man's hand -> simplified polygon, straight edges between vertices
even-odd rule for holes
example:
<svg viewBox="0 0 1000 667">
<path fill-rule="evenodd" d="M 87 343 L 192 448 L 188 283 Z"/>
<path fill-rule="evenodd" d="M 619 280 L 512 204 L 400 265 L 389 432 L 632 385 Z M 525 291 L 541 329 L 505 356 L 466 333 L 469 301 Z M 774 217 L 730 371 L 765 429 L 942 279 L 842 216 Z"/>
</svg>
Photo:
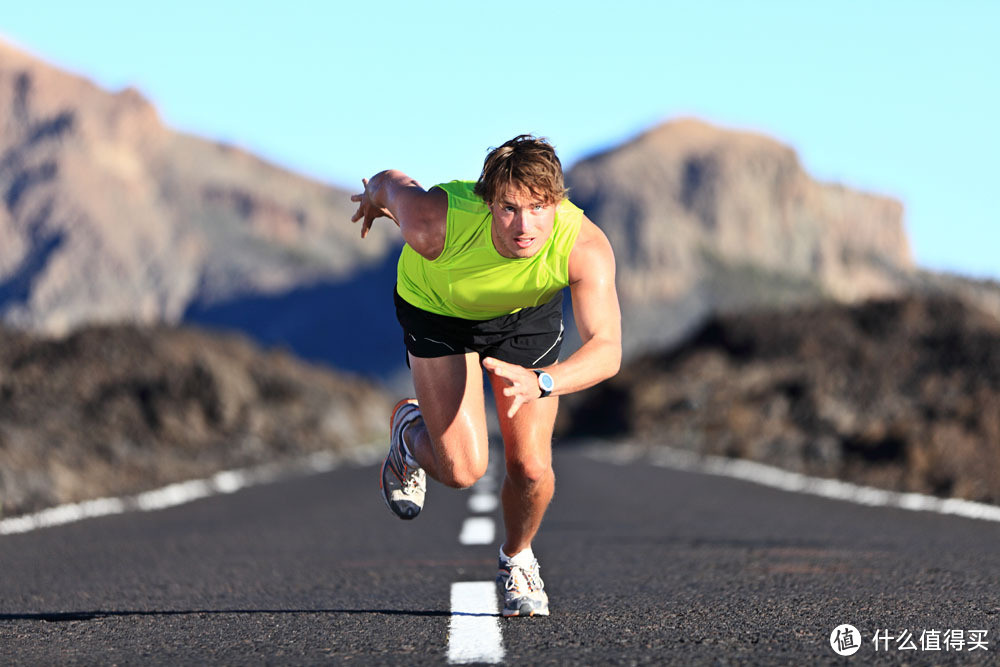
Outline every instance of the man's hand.
<svg viewBox="0 0 1000 667">
<path fill-rule="evenodd" d="M 541 390 L 538 384 L 538 377 L 532 370 L 496 359 L 491 357 L 483 358 L 482 364 L 488 371 L 505 382 L 508 386 L 503 389 L 503 395 L 514 399 L 508 411 L 507 417 L 512 418 L 521 406 L 530 401 L 536 400 L 541 397 Z"/>
<path fill-rule="evenodd" d="M 362 219 L 364 220 L 361 232 L 361 237 L 365 238 L 373 223 L 374 219 L 381 217 L 387 217 L 393 220 L 398 225 L 400 224 L 387 208 L 376 205 L 373 201 L 373 196 L 368 187 L 369 183 L 368 179 L 361 179 L 365 190 L 361 193 L 351 196 L 351 201 L 359 204 L 358 209 L 352 217 L 352 223 Z"/>
</svg>

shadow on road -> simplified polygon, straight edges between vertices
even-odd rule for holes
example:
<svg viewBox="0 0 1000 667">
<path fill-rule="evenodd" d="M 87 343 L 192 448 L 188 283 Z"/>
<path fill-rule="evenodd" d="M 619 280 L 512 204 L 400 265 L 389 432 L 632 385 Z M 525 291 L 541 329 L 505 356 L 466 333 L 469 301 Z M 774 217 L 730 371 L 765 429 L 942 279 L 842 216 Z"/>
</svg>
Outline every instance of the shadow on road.
<svg viewBox="0 0 1000 667">
<path fill-rule="evenodd" d="M 225 610 L 108 610 L 58 612 L 14 613 L 0 614 L 0 621 L 29 621 L 62 622 L 87 621 L 105 618 L 126 617 L 137 617 L 217 615 L 294 614 L 352 614 L 395 615 L 426 617 L 448 617 L 454 615 L 448 611 L 406 610 L 388 609 L 233 609 Z M 463 616 L 499 616 L 496 614 L 458 613 Z"/>
</svg>

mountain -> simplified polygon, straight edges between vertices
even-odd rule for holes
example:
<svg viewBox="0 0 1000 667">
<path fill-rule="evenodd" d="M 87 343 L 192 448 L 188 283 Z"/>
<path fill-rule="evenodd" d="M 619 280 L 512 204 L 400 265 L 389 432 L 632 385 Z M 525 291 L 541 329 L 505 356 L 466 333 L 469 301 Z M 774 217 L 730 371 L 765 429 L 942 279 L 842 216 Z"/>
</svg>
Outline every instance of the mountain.
<svg viewBox="0 0 1000 667">
<path fill-rule="evenodd" d="M 24 330 L 62 336 L 88 323 L 187 323 L 245 332 L 262 344 L 286 346 L 304 358 L 383 379 L 405 376 L 401 338 L 390 302 L 400 238 L 391 225 L 377 225 L 363 243 L 351 218 L 350 193 L 273 166 L 240 149 L 169 130 L 143 95 L 131 88 L 112 94 L 0 41 L 0 321 Z M 764 136 L 718 128 L 694 119 L 663 124 L 620 146 L 583 160 L 566 173 L 572 199 L 607 233 L 616 252 L 627 356 L 675 343 L 713 313 L 826 299 L 851 302 L 916 289 L 958 294 L 1000 312 L 1000 290 L 954 277 L 935 276 L 914 268 L 898 201 L 810 179 L 792 149 Z M 572 329 L 565 348 L 574 349 Z"/>
<path fill-rule="evenodd" d="M 760 305 L 770 305 L 822 298 L 849 301 L 895 294 L 908 285 L 915 268 L 903 224 L 903 205 L 893 199 L 855 191 L 843 186 L 816 182 L 805 172 L 794 150 L 766 136 L 720 128 L 687 118 L 663 124 L 622 145 L 579 162 L 566 174 L 571 198 L 606 232 L 615 250 L 618 268 L 618 287 L 626 323 L 626 344 L 630 349 L 653 347 L 673 339 L 710 312 Z"/>
<path fill-rule="evenodd" d="M 1000 320 L 952 296 L 908 296 L 849 305 L 831 303 L 715 316 L 701 326 L 690 339 L 672 350 L 657 350 L 633 359 L 616 377 L 593 389 L 560 415 L 567 436 L 626 438 L 655 447 L 664 445 L 708 455 L 755 460 L 798 472 L 884 488 L 1000 503 Z"/>
<path fill-rule="evenodd" d="M 273 166 L 240 149 L 166 129 L 152 105 L 134 88 L 110 94 L 83 78 L 63 72 L 0 41 L 0 263 L 0 319 L 17 327 L 60 335 L 88 322 L 178 323 L 195 306 L 203 309 L 247 296 L 276 295 L 307 285 L 342 282 L 383 260 L 398 239 L 387 226 L 378 226 L 363 244 L 350 220 L 349 193 Z"/>
</svg>

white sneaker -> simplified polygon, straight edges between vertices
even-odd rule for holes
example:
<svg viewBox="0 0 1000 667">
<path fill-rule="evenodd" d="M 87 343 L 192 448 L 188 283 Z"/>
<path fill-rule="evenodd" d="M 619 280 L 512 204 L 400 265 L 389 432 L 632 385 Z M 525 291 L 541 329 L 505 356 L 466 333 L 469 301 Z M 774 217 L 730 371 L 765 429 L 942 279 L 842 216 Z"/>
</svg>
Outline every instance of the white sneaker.
<svg viewBox="0 0 1000 667">
<path fill-rule="evenodd" d="M 414 518 L 421 512 L 426 492 L 426 473 L 422 468 L 408 466 L 403 451 L 403 432 L 420 414 L 416 399 L 404 399 L 395 406 L 390 418 L 390 448 L 381 470 L 380 487 L 384 499 L 389 509 L 401 519 L 409 520 Z"/>
<path fill-rule="evenodd" d="M 539 573 L 539 565 L 536 559 L 529 566 L 523 567 L 510 562 L 505 563 L 500 559 L 496 581 L 504 598 L 504 606 L 502 612 L 503 617 L 528 616 L 548 616 L 549 612 L 547 595 L 544 590 L 544 584 Z"/>
</svg>

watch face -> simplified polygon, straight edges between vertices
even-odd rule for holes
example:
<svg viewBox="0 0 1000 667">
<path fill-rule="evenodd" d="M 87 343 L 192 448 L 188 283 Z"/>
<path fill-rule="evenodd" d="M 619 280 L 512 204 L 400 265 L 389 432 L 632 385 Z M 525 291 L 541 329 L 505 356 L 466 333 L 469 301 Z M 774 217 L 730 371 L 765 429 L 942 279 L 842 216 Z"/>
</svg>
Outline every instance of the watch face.
<svg viewBox="0 0 1000 667">
<path fill-rule="evenodd" d="M 539 385 L 543 391 L 551 391 L 554 387 L 554 380 L 550 374 L 542 372 L 538 377 Z"/>
</svg>

